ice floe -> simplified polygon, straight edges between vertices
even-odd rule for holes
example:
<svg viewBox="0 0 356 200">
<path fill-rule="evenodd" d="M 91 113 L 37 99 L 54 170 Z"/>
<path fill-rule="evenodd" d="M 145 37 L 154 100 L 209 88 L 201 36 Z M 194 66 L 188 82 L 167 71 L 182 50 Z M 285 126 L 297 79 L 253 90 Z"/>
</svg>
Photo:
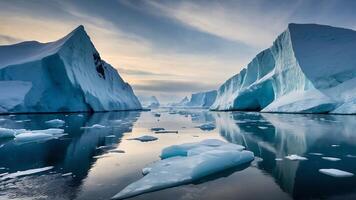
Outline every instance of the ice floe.
<svg viewBox="0 0 356 200">
<path fill-rule="evenodd" d="M 104 126 L 99 124 L 95 124 L 91 126 L 80 127 L 82 128 L 80 129 L 101 129 L 106 127 Z"/>
<path fill-rule="evenodd" d="M 160 131 L 155 131 L 156 134 L 172 133 L 178 134 L 178 131 L 176 130 L 162 130 Z"/>
<path fill-rule="evenodd" d="M 219 140 L 209 139 L 201 142 L 176 145 L 162 149 L 161 158 L 167 158 L 151 164 L 142 170 L 142 171 L 145 176 L 139 180 L 129 185 L 113 197 L 113 199 L 120 199 L 132 197 L 140 194 L 159 190 L 184 184 L 187 184 L 213 174 L 250 162 L 254 159 L 254 154 L 249 151 L 242 151 L 241 146 L 224 142 Z"/>
<path fill-rule="evenodd" d="M 142 142 L 147 142 L 157 140 L 158 138 L 153 136 L 145 135 L 143 136 L 142 136 L 135 138 L 131 138 L 127 140 L 138 140 Z"/>
<path fill-rule="evenodd" d="M 214 123 L 205 123 L 207 124 L 203 124 L 199 126 L 196 127 L 199 128 L 204 131 L 210 131 L 215 129 L 216 127 Z"/>
<path fill-rule="evenodd" d="M 338 178 L 347 177 L 351 177 L 355 174 L 348 172 L 337 169 L 329 168 L 331 169 L 319 169 L 319 172 L 333 177 L 340 177 Z"/>
<path fill-rule="evenodd" d="M 47 167 L 39 168 L 24 170 L 26 171 L 19 171 L 12 173 L 10 173 L 6 175 L 1 177 L 0 180 L 4 180 L 17 178 L 18 177 L 30 175 L 46 171 L 53 169 L 53 166 L 49 166 Z"/>
<path fill-rule="evenodd" d="M 71 176 L 72 174 L 72 172 L 68 172 L 70 173 L 65 173 L 61 175 L 62 177 Z"/>
<path fill-rule="evenodd" d="M 322 159 L 330 161 L 340 161 L 341 159 L 340 158 L 330 157 L 322 157 Z"/>
<path fill-rule="evenodd" d="M 54 119 L 52 120 L 46 121 L 45 123 L 52 127 L 58 128 L 64 126 L 65 122 L 65 121 L 58 119 Z"/>
<path fill-rule="evenodd" d="M 150 129 L 152 131 L 162 131 L 166 129 L 164 128 L 159 127 L 155 127 Z"/>
<path fill-rule="evenodd" d="M 311 154 L 309 155 L 321 156 L 324 154 L 320 153 L 316 153 L 312 152 L 308 154 Z"/>
<path fill-rule="evenodd" d="M 293 161 L 302 160 L 309 160 L 305 157 L 304 157 L 294 154 L 290 155 L 289 155 L 284 158 L 286 158 Z"/>
</svg>

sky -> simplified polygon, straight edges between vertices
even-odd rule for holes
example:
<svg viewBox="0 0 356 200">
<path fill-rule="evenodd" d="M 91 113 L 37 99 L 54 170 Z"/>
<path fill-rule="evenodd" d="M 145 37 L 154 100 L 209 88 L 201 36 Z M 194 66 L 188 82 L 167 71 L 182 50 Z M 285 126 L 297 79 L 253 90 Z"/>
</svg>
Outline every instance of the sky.
<svg viewBox="0 0 356 200">
<path fill-rule="evenodd" d="M 192 93 L 216 89 L 226 80 L 237 73 L 249 63 L 256 54 L 272 45 L 275 38 L 286 29 L 288 23 L 315 23 L 347 28 L 356 29 L 356 1 L 350 0 L 212 0 L 193 0 L 189 1 L 171 0 L 107 0 L 103 1 L 97 0 L 30 0 L 0 0 L 0 45 L 17 43 L 22 41 L 35 40 L 42 42 L 54 41 L 64 36 L 78 26 L 83 25 L 102 58 L 108 62 L 117 69 L 124 80 L 131 84 L 136 94 L 145 96 L 154 95 L 163 103 L 174 102 Z"/>
</svg>

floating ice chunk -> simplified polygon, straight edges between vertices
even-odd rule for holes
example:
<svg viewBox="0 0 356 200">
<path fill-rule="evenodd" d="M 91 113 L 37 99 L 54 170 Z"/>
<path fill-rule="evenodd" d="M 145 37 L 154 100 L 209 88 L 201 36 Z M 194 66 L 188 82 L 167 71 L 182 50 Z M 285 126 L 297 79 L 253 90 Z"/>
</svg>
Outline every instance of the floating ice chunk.
<svg viewBox="0 0 356 200">
<path fill-rule="evenodd" d="M 120 199 L 132 197 L 140 194 L 159 190 L 184 184 L 187 184 L 213 174 L 251 162 L 254 158 L 254 154 L 249 151 L 238 151 L 239 147 L 232 148 L 232 144 L 221 142 L 212 142 L 208 141 L 208 142 L 193 143 L 177 145 L 173 148 L 182 147 L 179 149 L 185 149 L 188 147 L 191 149 L 195 149 L 203 147 L 212 147 L 207 151 L 202 151 L 198 154 L 182 156 L 178 151 L 177 154 L 171 154 L 169 158 L 155 162 L 143 169 L 142 172 L 145 176 L 139 180 L 129 185 L 113 197 L 113 199 Z M 206 145 L 211 143 L 215 145 L 210 146 Z M 162 152 L 163 155 L 166 148 Z M 169 146 L 168 149 L 172 149 Z"/>
<path fill-rule="evenodd" d="M 135 138 L 131 138 L 127 140 L 138 140 L 142 142 L 145 142 L 154 141 L 158 139 L 157 137 L 146 135 L 143 136 Z"/>
<path fill-rule="evenodd" d="M 80 117 L 84 117 L 84 115 L 83 114 L 79 114 L 76 116 Z"/>
<path fill-rule="evenodd" d="M 46 121 L 45 123 L 52 127 L 58 128 L 64 126 L 65 122 L 65 121 L 58 119 L 54 119 L 52 120 Z"/>
<path fill-rule="evenodd" d="M 276 161 L 282 161 L 284 159 L 280 158 L 275 158 Z"/>
<path fill-rule="evenodd" d="M 109 157 L 109 155 L 96 155 L 98 156 L 93 156 L 94 159 L 105 158 L 105 157 Z"/>
<path fill-rule="evenodd" d="M 166 129 L 164 128 L 159 127 L 155 127 L 150 129 L 152 131 L 162 131 Z"/>
<path fill-rule="evenodd" d="M 340 161 L 341 159 L 340 158 L 330 157 L 322 157 L 322 159 L 332 161 Z"/>
<path fill-rule="evenodd" d="M 61 175 L 62 177 L 71 176 L 72 174 L 72 172 L 68 172 L 70 173 L 65 173 Z"/>
<path fill-rule="evenodd" d="M 203 124 L 199 126 L 197 126 L 197 127 L 204 131 L 210 131 L 215 129 L 216 127 L 214 123 L 205 123 L 207 124 Z"/>
<path fill-rule="evenodd" d="M 112 149 L 114 150 L 110 150 L 107 152 L 114 153 L 126 153 L 124 152 L 126 151 L 122 150 Z"/>
<path fill-rule="evenodd" d="M 289 155 L 284 158 L 286 158 L 293 161 L 300 160 L 309 160 L 305 157 L 303 157 L 298 155 L 292 154 L 293 155 Z"/>
<path fill-rule="evenodd" d="M 259 129 L 268 129 L 268 127 L 262 126 L 258 126 Z"/>
<path fill-rule="evenodd" d="M 0 129 L 0 139 L 5 138 L 14 138 L 16 133 L 13 129 L 1 128 Z"/>
<path fill-rule="evenodd" d="M 176 130 L 163 130 L 159 131 L 155 131 L 156 134 L 170 133 L 174 133 L 178 134 L 178 131 Z"/>
<path fill-rule="evenodd" d="M 319 172 L 330 176 L 337 177 L 351 177 L 355 174 L 348 172 L 337 169 L 329 168 L 331 169 L 319 169 Z"/>
<path fill-rule="evenodd" d="M 333 144 L 335 145 L 330 145 L 333 147 L 339 147 L 341 145 Z"/>
<path fill-rule="evenodd" d="M 311 154 L 309 155 L 321 156 L 324 154 L 320 153 L 316 153 L 312 152 L 308 154 Z"/>
<path fill-rule="evenodd" d="M 347 155 L 346 156 L 346 157 L 351 158 L 356 158 L 356 155 L 353 155 L 349 154 Z"/>
<path fill-rule="evenodd" d="M 2 180 L 12 179 L 23 176 L 30 175 L 46 171 L 50 170 L 54 167 L 53 166 L 49 166 L 47 167 L 31 169 L 23 171 L 19 171 L 14 173 L 11 173 L 0 178 L 0 180 L 1 180 L 4 181 Z"/>
<path fill-rule="evenodd" d="M 91 126 L 80 127 L 82 128 L 80 129 L 98 129 L 107 128 L 104 126 L 99 124 L 95 124 Z"/>
<path fill-rule="evenodd" d="M 19 131 L 20 133 L 15 136 L 15 142 L 20 143 L 25 143 L 39 141 L 44 141 L 54 139 L 56 139 L 64 135 L 65 135 L 63 129 L 52 128 L 50 129 L 40 130 L 26 131 L 28 130 L 22 131 L 24 130 Z"/>
<path fill-rule="evenodd" d="M 108 138 L 115 138 L 117 136 L 113 135 L 109 135 L 104 137 Z"/>
</svg>

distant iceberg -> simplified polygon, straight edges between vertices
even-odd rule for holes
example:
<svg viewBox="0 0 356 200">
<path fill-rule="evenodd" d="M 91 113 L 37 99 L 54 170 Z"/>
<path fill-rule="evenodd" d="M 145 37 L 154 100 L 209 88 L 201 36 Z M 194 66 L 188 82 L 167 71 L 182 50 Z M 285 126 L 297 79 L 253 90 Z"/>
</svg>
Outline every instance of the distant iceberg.
<svg viewBox="0 0 356 200">
<path fill-rule="evenodd" d="M 148 96 L 150 97 L 144 96 L 138 96 L 139 101 L 140 101 L 142 106 L 146 108 L 157 108 L 161 105 L 160 104 L 157 98 L 155 97 L 157 96 Z"/>
<path fill-rule="evenodd" d="M 114 68 L 102 59 L 92 43 L 83 26 L 79 26 L 65 37 L 54 42 L 45 43 L 41 43 L 34 41 L 24 42 L 12 45 L 0 46 L 0 113 L 19 113 L 42 112 L 60 112 L 93 111 L 128 110 L 141 109 L 141 105 L 129 84 L 125 82 Z"/>
<path fill-rule="evenodd" d="M 311 113 L 325 113 L 356 114 L 356 50 L 356 32 L 352 30 L 321 25 L 311 24 L 289 24 L 288 28 L 276 39 L 271 47 L 261 52 L 238 74 L 229 79 L 219 88 L 216 100 L 211 107 L 212 110 L 248 110 L 268 112 Z"/>
<path fill-rule="evenodd" d="M 177 107 L 191 107 L 204 108 L 208 108 L 214 103 L 217 96 L 217 91 L 215 90 L 211 90 L 213 91 L 209 91 L 203 92 L 193 93 L 190 98 L 189 100 L 187 96 L 178 103 L 172 104 L 172 106 Z"/>
</svg>

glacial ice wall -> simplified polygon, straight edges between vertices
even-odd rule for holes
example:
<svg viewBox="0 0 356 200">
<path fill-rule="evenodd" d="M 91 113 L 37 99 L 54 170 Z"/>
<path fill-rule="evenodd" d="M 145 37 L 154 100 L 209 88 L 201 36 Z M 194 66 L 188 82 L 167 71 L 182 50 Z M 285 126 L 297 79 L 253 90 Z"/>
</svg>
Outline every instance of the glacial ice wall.
<svg viewBox="0 0 356 200">
<path fill-rule="evenodd" d="M 354 50 L 356 46 L 356 32 L 351 30 L 321 25 L 311 24 L 290 24 L 287 29 L 276 39 L 271 47 L 261 52 L 238 74 L 226 81 L 218 90 L 218 94 L 215 102 L 211 107 L 212 110 L 250 110 L 270 112 L 323 113 L 333 112 L 342 113 L 347 109 L 339 107 L 343 105 L 348 108 L 356 102 L 355 93 L 352 92 L 356 68 L 356 53 Z M 349 109 L 347 113 L 356 113 L 356 106 L 352 106 L 351 112 Z"/>
<path fill-rule="evenodd" d="M 101 59 L 99 54 L 86 33 L 83 26 L 80 26 L 63 38 L 57 41 L 48 43 L 41 43 L 33 41 L 20 43 L 14 45 L 0 46 L 0 91 L 2 91 L 2 96 L 0 99 L 0 112 L 5 113 L 9 112 L 13 113 L 20 112 L 61 112 L 94 111 L 126 110 L 141 109 L 141 105 L 129 84 L 124 81 L 113 67 Z M 15 95 L 7 95 L 14 91 L 18 90 L 18 88 L 22 88 L 20 92 Z"/>
</svg>

